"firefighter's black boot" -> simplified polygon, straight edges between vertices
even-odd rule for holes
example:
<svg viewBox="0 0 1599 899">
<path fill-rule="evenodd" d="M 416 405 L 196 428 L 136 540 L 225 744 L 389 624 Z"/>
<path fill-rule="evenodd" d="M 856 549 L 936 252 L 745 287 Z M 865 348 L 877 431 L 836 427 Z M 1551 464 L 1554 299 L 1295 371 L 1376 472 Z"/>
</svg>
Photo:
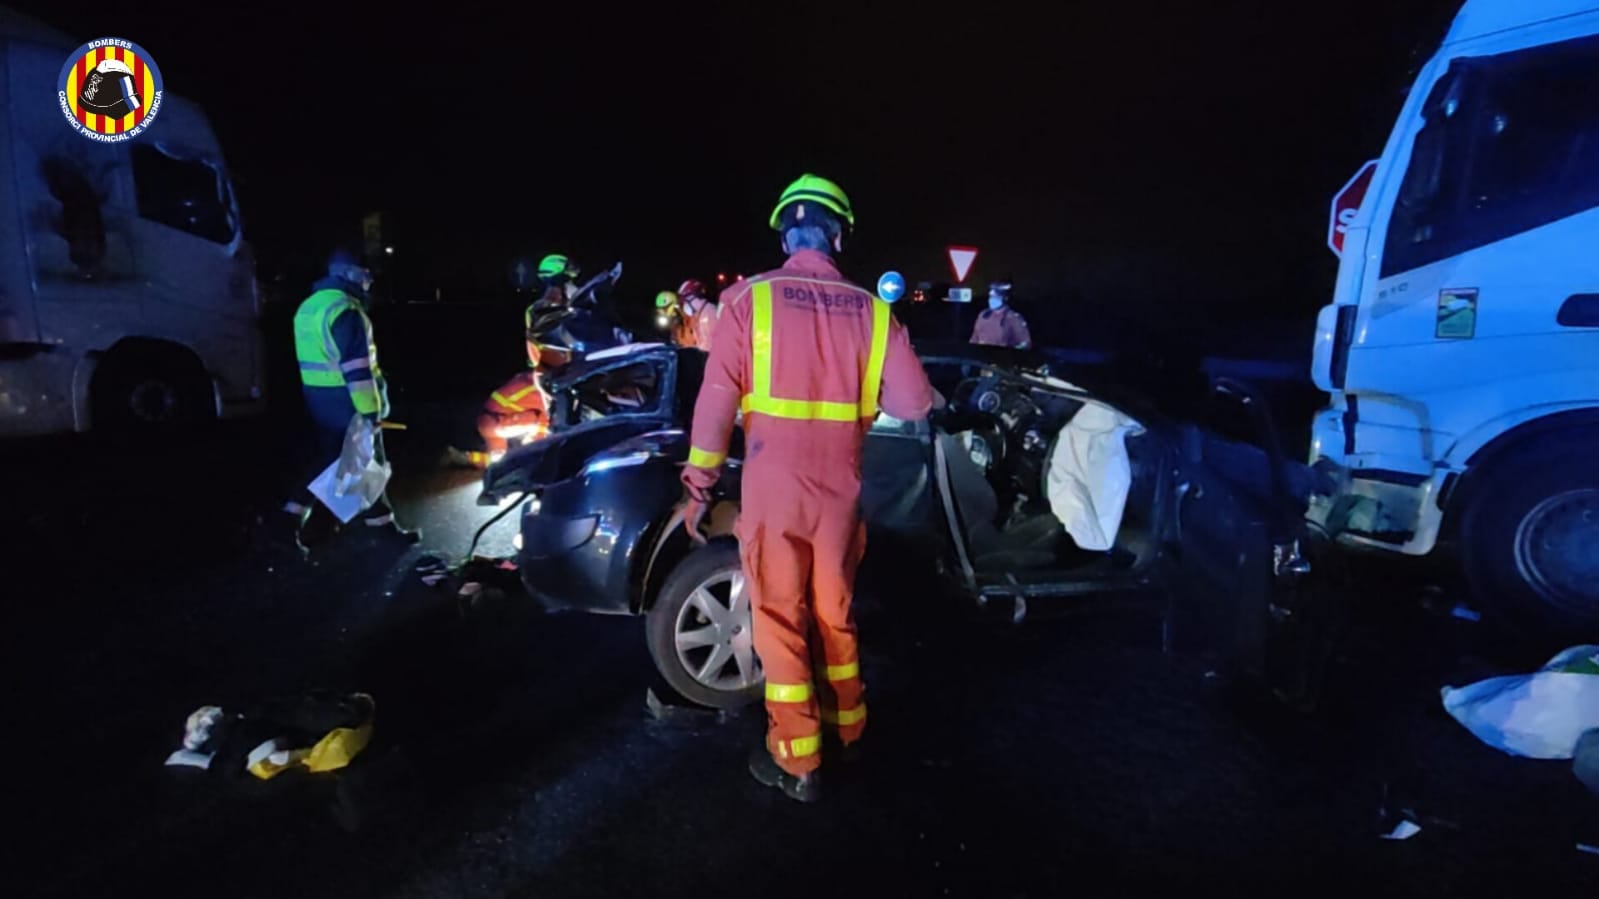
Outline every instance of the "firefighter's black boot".
<svg viewBox="0 0 1599 899">
<path fill-rule="evenodd" d="M 793 775 L 783 770 L 776 762 L 764 746 L 758 746 L 751 753 L 748 765 L 751 775 L 763 785 L 780 789 L 789 797 L 803 803 L 814 803 L 820 799 L 820 773 L 815 771 L 803 776 Z"/>
</svg>

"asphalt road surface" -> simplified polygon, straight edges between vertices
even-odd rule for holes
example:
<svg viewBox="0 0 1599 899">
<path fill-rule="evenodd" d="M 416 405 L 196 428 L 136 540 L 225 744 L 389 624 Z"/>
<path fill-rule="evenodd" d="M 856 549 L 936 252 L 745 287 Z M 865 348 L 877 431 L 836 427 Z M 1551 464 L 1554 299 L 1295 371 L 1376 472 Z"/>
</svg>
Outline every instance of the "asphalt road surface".
<svg viewBox="0 0 1599 899">
<path fill-rule="evenodd" d="M 865 759 L 849 770 L 830 764 L 823 803 L 804 807 L 754 783 L 743 769 L 763 716 L 652 718 L 644 701 L 654 679 L 639 620 L 537 614 L 520 595 L 463 607 L 449 590 L 425 587 L 411 569 L 422 551 L 458 554 L 491 510 L 476 507 L 473 475 L 428 469 L 445 433 L 418 414 L 413 430 L 393 437 L 402 514 L 428 531 L 426 545 L 411 549 L 352 534 L 313 564 L 269 536 L 282 443 L 264 423 L 229 425 L 202 439 L 158 445 L 72 439 L 1 450 L 9 695 L 6 896 L 549 896 L 720 895 L 1079 896 L 1227 890 L 1236 895 L 1592 895 L 1599 859 L 1575 847 L 1599 842 L 1599 815 L 1565 763 L 1514 760 L 1483 746 L 1441 712 L 1437 688 L 1506 670 L 1504 656 L 1484 657 L 1475 625 L 1419 610 L 1420 585 L 1386 577 L 1364 583 L 1362 616 L 1340 654 L 1327 699 L 1315 713 L 1292 712 L 1214 678 L 1204 657 L 1162 654 L 1156 605 L 1094 602 L 1017 628 L 984 621 L 937 590 L 897 577 L 915 564 L 874 557 L 868 565 L 895 573 L 891 592 L 868 575 L 860 609 L 873 714 Z M 377 698 L 376 739 L 348 770 L 330 775 L 232 781 L 163 765 L 192 709 L 315 687 L 361 690 Z M 1395 819 L 1406 808 L 1423 829 L 1407 842 L 1380 839 Z M 484 546 L 502 552 L 509 534 L 499 529 Z"/>
</svg>

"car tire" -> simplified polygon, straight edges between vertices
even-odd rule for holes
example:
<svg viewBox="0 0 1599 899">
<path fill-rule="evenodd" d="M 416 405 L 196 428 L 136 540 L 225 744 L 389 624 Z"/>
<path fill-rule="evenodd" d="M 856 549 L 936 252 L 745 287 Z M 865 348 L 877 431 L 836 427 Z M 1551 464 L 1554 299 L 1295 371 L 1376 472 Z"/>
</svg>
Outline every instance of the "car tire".
<svg viewBox="0 0 1599 899">
<path fill-rule="evenodd" d="M 116 432 L 139 432 L 193 427 L 215 420 L 216 412 L 210 380 L 197 361 L 166 353 L 125 352 L 112 354 L 103 361 L 92 382 L 92 419 L 94 429 Z"/>
<path fill-rule="evenodd" d="M 1599 434 L 1586 440 L 1562 435 L 1487 472 L 1488 479 L 1474 496 L 1462 524 L 1461 563 L 1474 599 L 1483 611 L 1507 623 L 1532 639 L 1570 642 L 1599 638 L 1599 519 L 1599 467 L 1594 466 Z"/>
<path fill-rule="evenodd" d="M 671 572 L 647 615 L 646 629 L 649 648 L 657 669 L 668 685 L 689 701 L 714 709 L 736 709 L 761 698 L 764 684 L 751 639 L 750 605 L 736 541 L 717 540 L 688 554 Z"/>
</svg>

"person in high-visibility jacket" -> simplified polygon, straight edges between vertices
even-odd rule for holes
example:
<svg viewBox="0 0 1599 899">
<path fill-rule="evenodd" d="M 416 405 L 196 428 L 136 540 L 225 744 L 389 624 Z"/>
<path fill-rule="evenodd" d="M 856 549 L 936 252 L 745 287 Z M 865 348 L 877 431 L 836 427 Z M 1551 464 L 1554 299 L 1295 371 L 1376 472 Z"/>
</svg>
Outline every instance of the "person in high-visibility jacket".
<svg viewBox="0 0 1599 899">
<path fill-rule="evenodd" d="M 676 292 L 669 290 L 662 290 L 655 297 L 655 323 L 657 328 L 665 332 L 669 340 L 675 345 L 682 346 L 690 339 L 689 326 L 682 313 L 680 298 Z"/>
<path fill-rule="evenodd" d="M 526 349 L 530 367 L 558 367 L 568 361 L 570 351 L 559 347 L 549 347 L 539 343 L 534 332 L 535 310 L 546 310 L 570 304 L 577 287 L 575 279 L 581 274 L 578 265 L 565 254 L 548 254 L 541 260 L 537 269 L 537 275 L 543 288 L 540 298 L 526 308 L 524 318 L 526 337 Z"/>
<path fill-rule="evenodd" d="M 327 276 L 313 284 L 313 292 L 300 306 L 294 319 L 294 335 L 303 393 L 311 424 L 305 441 L 305 485 L 341 455 L 346 431 L 353 418 L 359 415 L 376 425 L 390 413 L 387 387 L 379 364 L 371 321 L 365 309 L 374 276 L 357 255 L 340 249 L 330 257 Z M 364 525 L 383 528 L 414 543 L 420 533 L 399 526 L 385 495 L 363 515 Z M 308 544 L 312 522 L 324 521 L 331 513 L 316 515 L 317 505 L 306 489 L 297 500 L 285 505 L 285 511 L 299 517 L 301 548 Z M 379 461 L 385 459 L 381 430 L 375 436 Z"/>
<path fill-rule="evenodd" d="M 676 292 L 679 297 L 679 305 L 685 324 L 683 345 L 694 346 L 709 353 L 715 326 L 721 308 L 708 297 L 704 283 L 696 279 L 688 279 L 683 282 Z"/>
<path fill-rule="evenodd" d="M 744 572 L 753 603 L 753 641 L 763 666 L 769 726 L 765 745 L 750 755 L 749 768 L 757 780 L 803 802 L 818 799 L 823 722 L 831 724 L 846 749 L 862 738 L 867 716 L 852 606 L 854 577 L 866 544 L 859 508 L 862 442 L 880 408 L 893 417 L 914 421 L 928 415 L 936 396 L 903 328 L 894 319 L 886 302 L 842 277 L 832 258 L 855 219 L 847 195 L 830 180 L 807 174 L 785 189 L 769 221 L 788 257 L 783 267 L 736 283 L 722 293 L 719 322 L 695 408 L 689 459 L 682 476 L 688 496 L 684 524 L 696 539 L 726 456 L 736 415 L 742 410 L 746 449 L 737 530 Z"/>
</svg>

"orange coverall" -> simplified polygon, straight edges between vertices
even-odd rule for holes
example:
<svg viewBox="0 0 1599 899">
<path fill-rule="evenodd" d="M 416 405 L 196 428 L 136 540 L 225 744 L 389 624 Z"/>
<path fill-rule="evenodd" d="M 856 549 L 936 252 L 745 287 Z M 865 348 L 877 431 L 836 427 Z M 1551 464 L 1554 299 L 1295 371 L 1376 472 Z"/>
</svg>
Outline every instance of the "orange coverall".
<svg viewBox="0 0 1599 899">
<path fill-rule="evenodd" d="M 712 345 L 712 338 L 720 309 L 718 305 L 704 299 L 694 299 L 699 307 L 689 316 L 693 334 L 693 345 L 708 353 Z M 685 299 L 684 306 L 686 312 L 690 301 Z"/>
<path fill-rule="evenodd" d="M 496 432 L 503 426 L 534 426 L 547 430 L 548 418 L 546 402 L 539 385 L 536 370 L 528 370 L 520 373 L 496 390 L 486 402 L 477 423 L 478 430 L 487 446 L 487 452 L 468 453 L 474 465 L 486 468 L 489 462 L 506 452 L 508 447 L 507 438 Z"/>
<path fill-rule="evenodd" d="M 673 342 L 678 346 L 688 348 L 697 348 L 708 353 L 710 349 L 712 336 L 720 308 L 715 304 L 703 299 L 691 300 L 686 299 L 678 306 L 678 318 L 672 332 Z M 690 311 L 691 302 L 697 304 L 698 308 Z"/>
<path fill-rule="evenodd" d="M 768 749 L 782 769 L 799 776 L 819 767 L 822 722 L 835 723 L 846 746 L 861 738 L 866 714 L 851 604 L 855 573 L 865 549 L 865 529 L 859 514 L 862 444 L 879 407 L 896 418 L 914 420 L 928 414 L 934 393 L 904 330 L 892 317 L 888 304 L 843 278 L 827 254 L 802 249 L 781 268 L 738 283 L 723 292 L 717 333 L 695 408 L 689 461 L 682 478 L 691 496 L 704 500 L 719 477 L 737 412 L 743 408 L 746 451 L 737 534 L 753 604 L 753 639 L 767 679 Z"/>
</svg>

